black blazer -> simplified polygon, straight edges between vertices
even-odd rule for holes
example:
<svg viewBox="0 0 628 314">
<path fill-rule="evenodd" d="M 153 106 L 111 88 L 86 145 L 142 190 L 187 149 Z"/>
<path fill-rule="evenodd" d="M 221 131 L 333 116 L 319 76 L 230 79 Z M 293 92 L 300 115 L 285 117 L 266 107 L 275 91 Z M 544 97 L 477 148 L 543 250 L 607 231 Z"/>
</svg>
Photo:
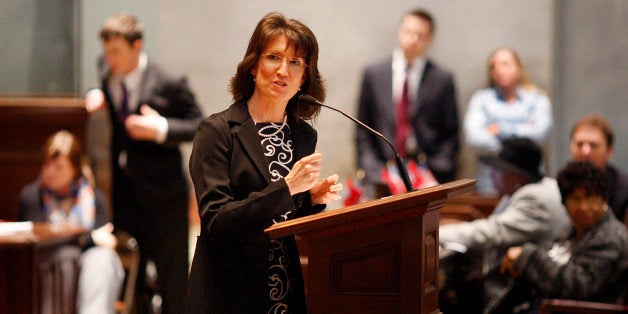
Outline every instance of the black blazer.
<svg viewBox="0 0 628 314">
<path fill-rule="evenodd" d="M 197 198 L 201 220 L 201 234 L 198 240 L 188 284 L 188 293 L 185 306 L 188 313 L 261 313 L 266 311 L 268 289 L 266 285 L 266 261 L 269 250 L 270 238 L 262 231 L 273 223 L 273 219 L 290 211 L 296 211 L 296 217 L 321 211 L 325 206 L 312 206 L 308 191 L 292 197 L 284 180 L 271 181 L 268 169 L 269 162 L 264 155 L 257 129 L 250 117 L 245 100 L 234 104 L 224 111 L 213 115 L 201 121 L 195 137 L 190 162 L 190 170 Z M 289 118 L 288 123 L 291 129 L 295 161 L 314 152 L 317 138 L 316 131 L 306 122 Z M 297 304 L 301 304 L 303 308 L 290 310 L 298 313 L 306 310 L 299 259 L 293 239 L 287 241 L 291 264 L 298 265 L 292 284 L 298 295 Z"/>
<path fill-rule="evenodd" d="M 452 74 L 434 64 L 428 59 L 422 76 L 417 97 L 409 106 L 409 113 L 413 130 L 420 149 L 427 156 L 427 165 L 441 184 L 455 179 L 459 147 L 459 125 L 456 92 Z M 392 91 L 392 58 L 387 59 L 365 69 L 362 82 L 358 108 L 358 118 L 365 123 L 381 133 L 390 140 L 394 142 L 395 134 L 395 107 Z M 387 160 L 391 160 L 395 157 L 393 152 L 386 143 L 358 127 L 356 133 L 358 166 L 365 170 L 367 179 L 378 181 L 381 168 L 385 165 Z"/>
</svg>

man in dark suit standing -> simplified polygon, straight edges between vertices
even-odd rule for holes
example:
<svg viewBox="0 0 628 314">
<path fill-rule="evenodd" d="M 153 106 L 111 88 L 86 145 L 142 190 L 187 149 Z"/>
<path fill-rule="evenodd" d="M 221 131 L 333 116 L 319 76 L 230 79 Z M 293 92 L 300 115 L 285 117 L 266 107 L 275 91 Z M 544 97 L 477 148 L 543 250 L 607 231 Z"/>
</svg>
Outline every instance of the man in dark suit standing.
<svg viewBox="0 0 628 314">
<path fill-rule="evenodd" d="M 99 32 L 104 51 L 104 59 L 100 64 L 101 89 L 93 90 L 86 94 L 86 106 L 89 112 L 107 107 L 112 125 L 111 155 L 112 167 L 112 189 L 114 225 L 130 233 L 138 240 L 141 256 L 139 277 L 137 281 L 138 311 L 144 313 L 150 301 L 150 293 L 146 288 L 144 270 L 149 259 L 153 261 L 157 270 L 159 292 L 162 298 L 163 313 L 179 313 L 185 296 L 188 266 L 188 182 L 183 167 L 179 144 L 184 141 L 191 141 L 202 115 L 184 77 L 171 75 L 149 59 L 143 49 L 142 26 L 135 17 L 127 13 L 119 13 L 108 18 Z"/>
<path fill-rule="evenodd" d="M 358 118 L 388 138 L 395 139 L 396 148 L 404 159 L 423 159 L 440 184 L 455 179 L 459 146 L 457 104 L 456 93 L 452 74 L 436 65 L 426 57 L 426 52 L 431 43 L 434 30 L 434 21 L 430 14 L 424 10 L 415 10 L 405 14 L 398 29 L 399 45 L 393 52 L 392 56 L 367 68 L 364 73 L 358 107 Z M 358 166 L 365 171 L 367 181 L 380 181 L 380 170 L 386 166 L 386 161 L 394 159 L 394 153 L 385 143 L 361 128 L 357 128 L 357 144 Z"/>
</svg>

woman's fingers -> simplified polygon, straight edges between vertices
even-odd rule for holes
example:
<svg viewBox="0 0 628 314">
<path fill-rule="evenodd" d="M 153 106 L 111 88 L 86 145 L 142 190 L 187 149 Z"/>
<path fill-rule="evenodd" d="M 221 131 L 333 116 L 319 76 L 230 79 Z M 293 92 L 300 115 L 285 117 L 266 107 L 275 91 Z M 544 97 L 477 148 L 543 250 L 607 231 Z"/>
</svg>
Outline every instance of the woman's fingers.
<svg viewBox="0 0 628 314">
<path fill-rule="evenodd" d="M 297 161 L 285 179 L 292 195 L 309 190 L 316 185 L 322 169 L 321 161 L 323 156 L 320 153 L 316 152 Z"/>
<path fill-rule="evenodd" d="M 343 189 L 343 185 L 339 183 L 336 183 L 339 178 L 337 174 L 334 174 L 317 183 L 310 191 L 311 196 L 313 204 L 326 204 L 334 200 L 337 200 L 341 198 L 340 194 L 337 192 Z"/>
</svg>

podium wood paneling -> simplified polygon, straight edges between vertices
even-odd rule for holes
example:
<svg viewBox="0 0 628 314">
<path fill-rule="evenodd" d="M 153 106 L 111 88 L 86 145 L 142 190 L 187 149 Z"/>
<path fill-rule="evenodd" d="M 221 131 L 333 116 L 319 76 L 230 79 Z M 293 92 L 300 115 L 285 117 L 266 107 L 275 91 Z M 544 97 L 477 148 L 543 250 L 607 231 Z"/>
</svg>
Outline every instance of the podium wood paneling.
<svg viewBox="0 0 628 314">
<path fill-rule="evenodd" d="M 0 97 L 0 172 L 2 176 L 0 183 L 0 219 L 9 220 L 14 220 L 18 219 L 19 193 L 24 185 L 36 179 L 40 170 L 40 151 L 46 139 L 55 132 L 62 129 L 70 131 L 85 143 L 87 116 L 82 99 L 66 98 L 22 97 L 24 98 Z"/>
<path fill-rule="evenodd" d="M 306 246 L 308 258 L 306 274 L 308 313 L 438 313 L 438 237 L 439 211 L 448 197 L 471 191 L 476 180 L 463 179 L 429 188 L 283 222 L 270 227 L 265 231 L 273 238 L 295 234 L 300 239 L 301 246 Z"/>
</svg>

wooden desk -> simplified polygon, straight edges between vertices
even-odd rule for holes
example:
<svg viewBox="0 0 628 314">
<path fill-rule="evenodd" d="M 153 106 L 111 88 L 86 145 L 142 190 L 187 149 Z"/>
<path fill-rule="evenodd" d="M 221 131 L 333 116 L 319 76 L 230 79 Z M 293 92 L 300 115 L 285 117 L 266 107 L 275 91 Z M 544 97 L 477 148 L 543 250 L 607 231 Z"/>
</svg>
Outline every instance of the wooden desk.
<svg viewBox="0 0 628 314">
<path fill-rule="evenodd" d="M 32 231 L 9 236 L 0 236 L 0 313 L 76 313 L 76 296 L 79 268 L 79 260 L 81 252 L 77 239 L 84 229 L 76 229 L 54 230 L 50 225 L 43 223 L 35 223 Z"/>
<path fill-rule="evenodd" d="M 445 199 L 445 205 L 440 209 L 440 217 L 441 223 L 444 221 L 471 221 L 476 219 L 487 218 L 492 212 L 499 201 L 499 198 L 495 196 L 484 196 L 476 194 L 474 192 L 470 192 Z"/>
</svg>

